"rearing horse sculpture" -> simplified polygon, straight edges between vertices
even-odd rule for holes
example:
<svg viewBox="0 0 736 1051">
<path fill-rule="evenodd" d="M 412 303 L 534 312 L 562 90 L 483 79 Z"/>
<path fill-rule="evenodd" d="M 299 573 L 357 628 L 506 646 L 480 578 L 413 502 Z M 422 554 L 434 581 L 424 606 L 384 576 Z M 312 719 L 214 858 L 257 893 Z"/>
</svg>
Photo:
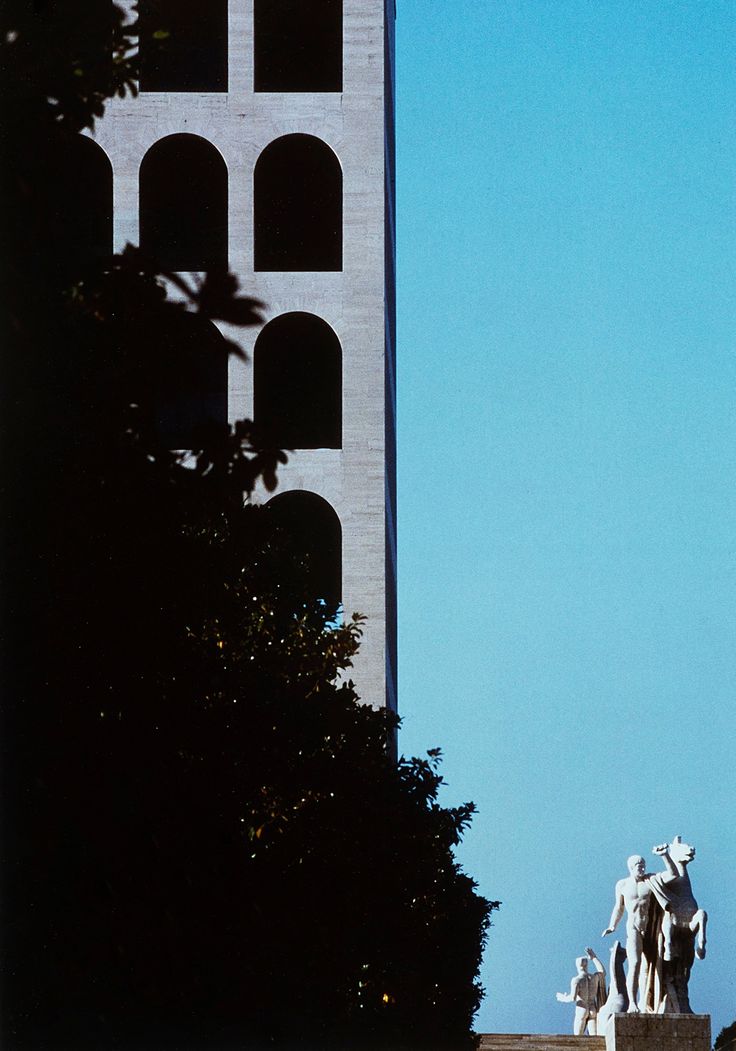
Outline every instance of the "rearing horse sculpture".
<svg viewBox="0 0 736 1051">
<path fill-rule="evenodd" d="M 706 954 L 707 913 L 699 907 L 693 893 L 687 867 L 695 856 L 695 849 L 676 835 L 671 843 L 655 847 L 653 852 L 662 858 L 666 871 L 651 876 L 649 882 L 653 893 L 662 910 L 660 931 L 658 939 L 661 991 L 656 1009 L 660 1012 L 692 1013 L 688 993 L 688 983 L 694 956 L 703 959 Z"/>
</svg>

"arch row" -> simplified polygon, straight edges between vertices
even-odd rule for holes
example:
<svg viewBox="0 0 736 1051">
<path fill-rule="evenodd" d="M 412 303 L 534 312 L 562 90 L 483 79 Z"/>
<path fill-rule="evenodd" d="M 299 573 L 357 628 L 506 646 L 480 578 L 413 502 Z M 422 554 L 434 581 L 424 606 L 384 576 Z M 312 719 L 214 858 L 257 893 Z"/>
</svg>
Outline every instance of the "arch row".
<svg viewBox="0 0 736 1051">
<path fill-rule="evenodd" d="M 253 258 L 255 271 L 288 272 L 334 272 L 342 270 L 343 180 L 341 162 L 331 146 L 313 134 L 293 133 L 278 137 L 266 145 L 255 162 L 253 174 Z M 166 269 L 189 271 L 228 266 L 228 203 L 229 181 L 226 161 L 216 146 L 202 136 L 178 132 L 158 140 L 148 149 L 139 166 L 140 246 Z"/>
<path fill-rule="evenodd" d="M 253 0 L 253 44 L 254 90 L 258 92 L 339 92 L 343 85 L 343 0 Z M 138 19 L 141 91 L 148 92 L 225 92 L 228 88 L 228 0 L 209 0 L 197 3 L 184 3 L 180 0 L 138 0 Z"/>
<path fill-rule="evenodd" d="M 343 264 L 343 180 L 341 162 L 331 146 L 316 136 L 293 132 L 270 141 L 259 154 L 253 169 L 253 258 L 255 271 L 288 272 L 340 272 Z M 140 245 L 164 270 L 199 271 L 227 267 L 229 174 L 225 157 L 210 140 L 192 133 L 174 133 L 152 143 L 139 165 L 139 199 Z M 53 238 L 56 244 L 75 241 L 81 254 L 98 258 L 112 253 L 113 195 L 113 167 L 104 149 L 87 135 L 74 136 L 65 149 L 49 159 L 50 184 L 58 186 L 59 207 L 55 209 L 65 228 Z"/>
<path fill-rule="evenodd" d="M 341 169 L 331 147 L 310 136 L 290 135 L 275 140 L 263 149 L 254 169 L 254 243 L 256 270 L 332 269 L 342 265 Z M 274 318 L 261 330 L 254 348 L 254 419 L 270 443 L 288 449 L 342 448 L 342 350 L 338 336 L 326 321 L 311 313 L 296 310 Z M 228 174 L 225 159 L 207 139 L 183 133 L 158 140 L 146 153 L 140 165 L 140 244 L 164 270 L 208 270 L 227 267 Z M 55 152 L 57 178 L 48 181 L 54 188 L 49 211 L 65 229 L 54 229 L 55 244 L 71 246 L 68 255 L 73 264 L 112 254 L 113 169 L 104 149 L 87 136 L 76 136 L 72 148 Z M 172 447 L 190 447 L 201 424 L 227 421 L 227 356 L 220 331 L 195 332 L 193 321 L 188 329 L 172 335 L 185 349 L 168 382 L 162 379 L 158 413 L 161 432 Z M 322 146 L 334 160 L 333 172 L 339 173 L 328 194 L 319 162 Z M 304 179 L 295 180 L 290 170 L 292 146 L 302 151 Z M 205 365 L 192 348 L 195 341 L 211 348 Z"/>
<path fill-rule="evenodd" d="M 307 312 L 287 312 L 274 318 L 263 327 L 256 341 L 253 353 L 254 420 L 263 446 L 294 450 L 342 449 L 342 348 L 337 334 L 324 319 Z M 228 419 L 228 344 L 215 324 L 193 313 L 181 313 L 166 330 L 155 335 L 157 354 L 151 358 L 157 365 L 151 376 L 156 428 L 166 445 L 172 448 L 197 448 L 200 439 L 212 425 L 224 426 Z"/>
</svg>

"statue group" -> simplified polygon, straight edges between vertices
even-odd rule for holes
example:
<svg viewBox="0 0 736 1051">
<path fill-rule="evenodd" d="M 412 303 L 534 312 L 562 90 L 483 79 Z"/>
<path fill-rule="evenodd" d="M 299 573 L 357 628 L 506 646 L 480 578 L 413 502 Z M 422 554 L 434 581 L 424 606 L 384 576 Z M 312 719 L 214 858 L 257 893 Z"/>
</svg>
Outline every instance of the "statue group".
<svg viewBox="0 0 736 1051">
<path fill-rule="evenodd" d="M 611 1013 L 630 1012 L 691 1014 L 688 987 L 690 973 L 695 957 L 705 958 L 707 916 L 695 900 L 687 868 L 695 856 L 695 849 L 676 836 L 671 843 L 654 846 L 653 851 L 664 863 L 663 871 L 648 874 L 643 856 L 633 855 L 627 861 L 629 874 L 616 884 L 614 905 L 608 927 L 603 931 L 603 937 L 613 933 L 626 913 L 626 951 L 616 942 L 611 953 L 611 987 L 607 998 L 605 992 L 605 970 L 592 949 L 577 960 L 578 972 L 572 981 L 570 993 L 556 995 L 559 1001 L 576 1003 L 574 1031 L 577 1035 L 600 1033 Z M 595 974 L 588 974 L 588 963 L 593 961 Z M 624 976 L 624 958 L 628 965 Z"/>
</svg>

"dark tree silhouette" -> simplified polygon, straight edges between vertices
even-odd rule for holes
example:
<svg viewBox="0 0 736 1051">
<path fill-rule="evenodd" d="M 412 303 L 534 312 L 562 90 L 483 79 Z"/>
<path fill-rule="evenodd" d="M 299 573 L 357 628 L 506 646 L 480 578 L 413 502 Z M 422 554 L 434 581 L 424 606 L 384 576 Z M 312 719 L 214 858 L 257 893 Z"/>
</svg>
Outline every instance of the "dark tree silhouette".
<svg viewBox="0 0 736 1051">
<path fill-rule="evenodd" d="M 221 375 L 223 355 L 241 351 L 211 334 L 217 321 L 250 326 L 261 322 L 258 302 L 239 294 L 236 279 L 222 271 L 192 282 L 161 273 L 135 248 L 107 260 L 91 248 L 85 258 L 67 240 L 50 245 L 48 230 L 58 202 L 57 188 L 34 175 L 37 160 L 67 146 L 100 115 L 110 94 L 130 89 L 135 68 L 118 8 L 69 0 L 64 3 L 8 4 L 0 22 L 3 70 L 15 73 L 3 124 L 6 234 L 11 248 L 3 278 L 5 348 L 3 591 L 4 702 L 2 711 L 3 1047 L 11 1051 L 136 1051 L 147 1049 L 463 1047 L 480 997 L 476 974 L 491 910 L 451 854 L 472 813 L 472 805 L 447 809 L 438 804 L 437 756 L 393 762 L 389 754 L 395 718 L 360 705 L 347 673 L 360 637 L 360 617 L 338 627 L 334 593 L 314 598 L 310 552 L 278 516 L 243 503 L 259 478 L 273 491 L 283 452 L 265 447 L 248 420 L 229 428 L 218 409 L 216 380 L 203 411 L 191 411 L 189 376 Z M 186 421 L 188 454 L 170 451 L 172 421 Z M 167 298 L 166 281 L 177 285 L 178 300 Z"/>
<path fill-rule="evenodd" d="M 729 1025 L 721 1029 L 715 1040 L 714 1047 L 714 1051 L 730 1051 L 731 1048 L 736 1045 L 736 1020 Z"/>
</svg>

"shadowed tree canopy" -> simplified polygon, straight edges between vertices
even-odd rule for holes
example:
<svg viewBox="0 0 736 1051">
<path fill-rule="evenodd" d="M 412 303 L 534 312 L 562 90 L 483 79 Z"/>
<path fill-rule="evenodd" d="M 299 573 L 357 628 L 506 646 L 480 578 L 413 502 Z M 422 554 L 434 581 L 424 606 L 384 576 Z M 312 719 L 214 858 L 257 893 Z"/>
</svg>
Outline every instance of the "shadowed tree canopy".
<svg viewBox="0 0 736 1051">
<path fill-rule="evenodd" d="M 736 1043 L 736 1021 L 735 1021 L 721 1030 L 715 1040 L 714 1047 L 714 1051 L 731 1051 L 731 1049 Z"/>
<path fill-rule="evenodd" d="M 223 368 L 239 346 L 218 336 L 215 325 L 261 325 L 260 303 L 239 293 L 237 279 L 220 269 L 197 281 L 155 272 L 149 259 L 130 246 L 119 256 L 101 258 L 94 235 L 83 254 L 68 232 L 49 253 L 49 228 L 37 218 L 54 213 L 57 188 L 28 176 L 39 150 L 75 149 L 113 92 L 129 90 L 135 70 L 119 8 L 70 1 L 7 5 L 1 16 L 2 68 L 15 74 L 2 130 L 9 262 L 3 275 L 5 348 L 3 586 L 5 605 L 2 733 L 3 1048 L 9 1051 L 93 1051 L 283 1049 L 466 1047 L 480 994 L 476 973 L 493 903 L 479 896 L 451 853 L 474 808 L 439 806 L 437 758 L 392 761 L 393 716 L 361 706 L 348 672 L 361 635 L 359 616 L 340 622 L 339 589 L 313 586 L 320 552 L 303 543 L 286 519 L 248 503 L 257 480 L 273 492 L 284 453 L 266 446 L 249 420 L 228 427 L 223 411 Z"/>
</svg>

